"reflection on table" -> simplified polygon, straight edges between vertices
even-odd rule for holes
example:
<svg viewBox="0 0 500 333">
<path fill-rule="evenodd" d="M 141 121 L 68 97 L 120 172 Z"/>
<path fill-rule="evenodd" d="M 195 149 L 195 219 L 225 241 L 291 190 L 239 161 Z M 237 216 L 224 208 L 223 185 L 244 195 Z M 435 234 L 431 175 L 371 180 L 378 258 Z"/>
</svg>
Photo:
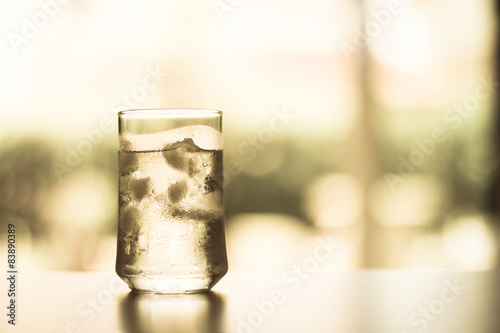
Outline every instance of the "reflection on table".
<svg viewBox="0 0 500 333">
<path fill-rule="evenodd" d="M 119 306 L 120 325 L 122 330 L 128 332 L 221 332 L 222 317 L 224 309 L 224 297 L 220 294 L 212 291 L 207 293 L 180 295 L 161 295 L 130 293 L 124 298 Z"/>
</svg>

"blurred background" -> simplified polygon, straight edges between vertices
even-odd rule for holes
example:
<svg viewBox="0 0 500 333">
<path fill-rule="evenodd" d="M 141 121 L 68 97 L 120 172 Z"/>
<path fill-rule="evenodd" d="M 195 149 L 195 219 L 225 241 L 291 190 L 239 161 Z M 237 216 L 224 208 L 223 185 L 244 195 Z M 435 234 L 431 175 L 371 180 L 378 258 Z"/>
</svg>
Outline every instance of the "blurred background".
<svg viewBox="0 0 500 333">
<path fill-rule="evenodd" d="M 210 108 L 224 111 L 224 138 L 226 233 L 231 270 L 270 270 L 290 268 L 325 239 L 336 242 L 338 249 L 322 263 L 321 269 L 394 268 L 433 268 L 488 269 L 499 266 L 499 119 L 496 97 L 499 88 L 496 62 L 498 58 L 497 5 L 494 0 L 363 0 L 206 0 L 202 1 L 64 0 L 0 2 L 1 39 L 0 49 L 0 246 L 6 249 L 8 223 L 16 224 L 19 270 L 113 270 L 115 261 L 117 218 L 117 111 L 134 108 Z"/>
</svg>

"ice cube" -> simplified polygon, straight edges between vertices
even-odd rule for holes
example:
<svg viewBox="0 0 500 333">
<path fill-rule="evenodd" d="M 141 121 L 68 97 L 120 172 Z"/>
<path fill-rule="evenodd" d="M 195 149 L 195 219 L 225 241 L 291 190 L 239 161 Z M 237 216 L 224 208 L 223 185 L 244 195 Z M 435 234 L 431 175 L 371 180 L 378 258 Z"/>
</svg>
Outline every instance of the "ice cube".
<svg viewBox="0 0 500 333">
<path fill-rule="evenodd" d="M 129 207 L 121 210 L 119 225 L 120 229 L 124 230 L 126 237 L 131 234 L 136 234 L 139 230 L 139 226 L 140 212 L 137 208 L 133 207 Z"/>
<path fill-rule="evenodd" d="M 119 206 L 120 208 L 125 206 L 132 202 L 132 198 L 130 194 L 131 193 L 126 192 L 124 193 L 120 193 L 119 196 Z"/>
<path fill-rule="evenodd" d="M 122 136 L 120 139 L 120 143 L 119 148 L 120 151 L 131 151 L 132 146 L 130 141 L 126 139 Z"/>
<path fill-rule="evenodd" d="M 180 181 L 171 185 L 168 189 L 168 195 L 170 200 L 175 203 L 179 202 L 179 201 L 185 197 L 187 190 L 187 182 L 185 181 Z"/>
<path fill-rule="evenodd" d="M 168 164 L 172 167 L 178 170 L 183 170 L 185 167 L 186 162 L 184 157 L 182 153 L 178 150 L 164 150 L 162 154 Z"/>
<path fill-rule="evenodd" d="M 169 210 L 172 217 L 184 220 L 190 219 L 195 220 L 204 221 L 208 221 L 219 218 L 223 217 L 223 212 L 219 209 L 208 209 L 204 208 L 204 209 L 193 207 L 184 207 L 173 207 Z"/>
<path fill-rule="evenodd" d="M 166 144 L 163 148 L 163 150 L 169 150 L 182 149 L 187 152 L 197 152 L 202 150 L 194 143 L 194 142 L 192 138 L 183 138 L 185 139 L 172 143 Z"/>
<path fill-rule="evenodd" d="M 136 153 L 124 152 L 126 151 L 120 151 L 119 154 L 119 166 L 121 175 L 123 176 L 131 174 L 139 168 L 139 161 Z"/>
<path fill-rule="evenodd" d="M 130 176 L 125 176 L 121 175 L 119 179 L 119 207 L 123 207 L 127 205 L 132 201 L 132 197 L 129 191 L 129 186 L 130 180 L 133 178 Z"/>
<path fill-rule="evenodd" d="M 190 162 L 187 158 L 186 152 L 193 152 L 202 151 L 194 143 L 190 137 L 185 139 L 174 143 L 170 143 L 164 146 L 162 150 L 162 153 L 167 163 L 175 169 L 184 171 Z"/>
<path fill-rule="evenodd" d="M 143 178 L 134 178 L 130 180 L 129 185 L 129 189 L 132 193 L 136 201 L 140 202 L 150 191 L 151 186 L 151 182 L 150 177 L 147 177 Z"/>
<path fill-rule="evenodd" d="M 203 187 L 203 193 L 206 194 L 214 192 L 222 189 L 222 185 L 221 185 L 220 181 L 216 180 L 215 177 L 213 177 L 209 175 L 210 176 L 205 177 L 205 181 Z"/>
</svg>

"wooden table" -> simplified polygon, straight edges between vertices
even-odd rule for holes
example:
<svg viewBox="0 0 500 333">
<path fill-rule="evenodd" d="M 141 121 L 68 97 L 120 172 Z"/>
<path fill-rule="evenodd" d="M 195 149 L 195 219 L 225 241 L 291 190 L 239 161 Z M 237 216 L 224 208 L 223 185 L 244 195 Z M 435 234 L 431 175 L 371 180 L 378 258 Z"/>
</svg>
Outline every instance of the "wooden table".
<svg viewBox="0 0 500 333">
<path fill-rule="evenodd" d="M 318 272 L 310 273 L 292 268 L 288 271 L 260 273 L 230 271 L 208 294 L 177 295 L 141 295 L 129 293 L 125 284 L 113 273 L 51 272 L 17 274 L 15 326 L 8 324 L 8 282 L 5 278 L 0 286 L 3 312 L 0 332 L 30 332 L 37 333 L 88 332 L 234 332 L 242 333 L 267 332 L 279 333 L 308 332 L 369 333 L 373 332 L 394 333 L 438 332 L 443 333 L 489 333 L 500 332 L 500 276 L 498 270 L 485 272 L 427 270 L 371 270 Z"/>
</svg>

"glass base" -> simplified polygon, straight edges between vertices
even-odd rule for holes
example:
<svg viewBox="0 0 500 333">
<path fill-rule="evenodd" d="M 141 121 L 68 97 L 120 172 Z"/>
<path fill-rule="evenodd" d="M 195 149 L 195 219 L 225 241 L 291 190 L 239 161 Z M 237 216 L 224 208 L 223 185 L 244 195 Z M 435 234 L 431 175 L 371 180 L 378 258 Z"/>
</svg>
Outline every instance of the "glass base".
<svg viewBox="0 0 500 333">
<path fill-rule="evenodd" d="M 180 276 L 148 275 L 119 276 L 129 285 L 133 292 L 140 293 L 167 294 L 198 293 L 208 292 L 226 273 L 212 276 Z"/>
</svg>

